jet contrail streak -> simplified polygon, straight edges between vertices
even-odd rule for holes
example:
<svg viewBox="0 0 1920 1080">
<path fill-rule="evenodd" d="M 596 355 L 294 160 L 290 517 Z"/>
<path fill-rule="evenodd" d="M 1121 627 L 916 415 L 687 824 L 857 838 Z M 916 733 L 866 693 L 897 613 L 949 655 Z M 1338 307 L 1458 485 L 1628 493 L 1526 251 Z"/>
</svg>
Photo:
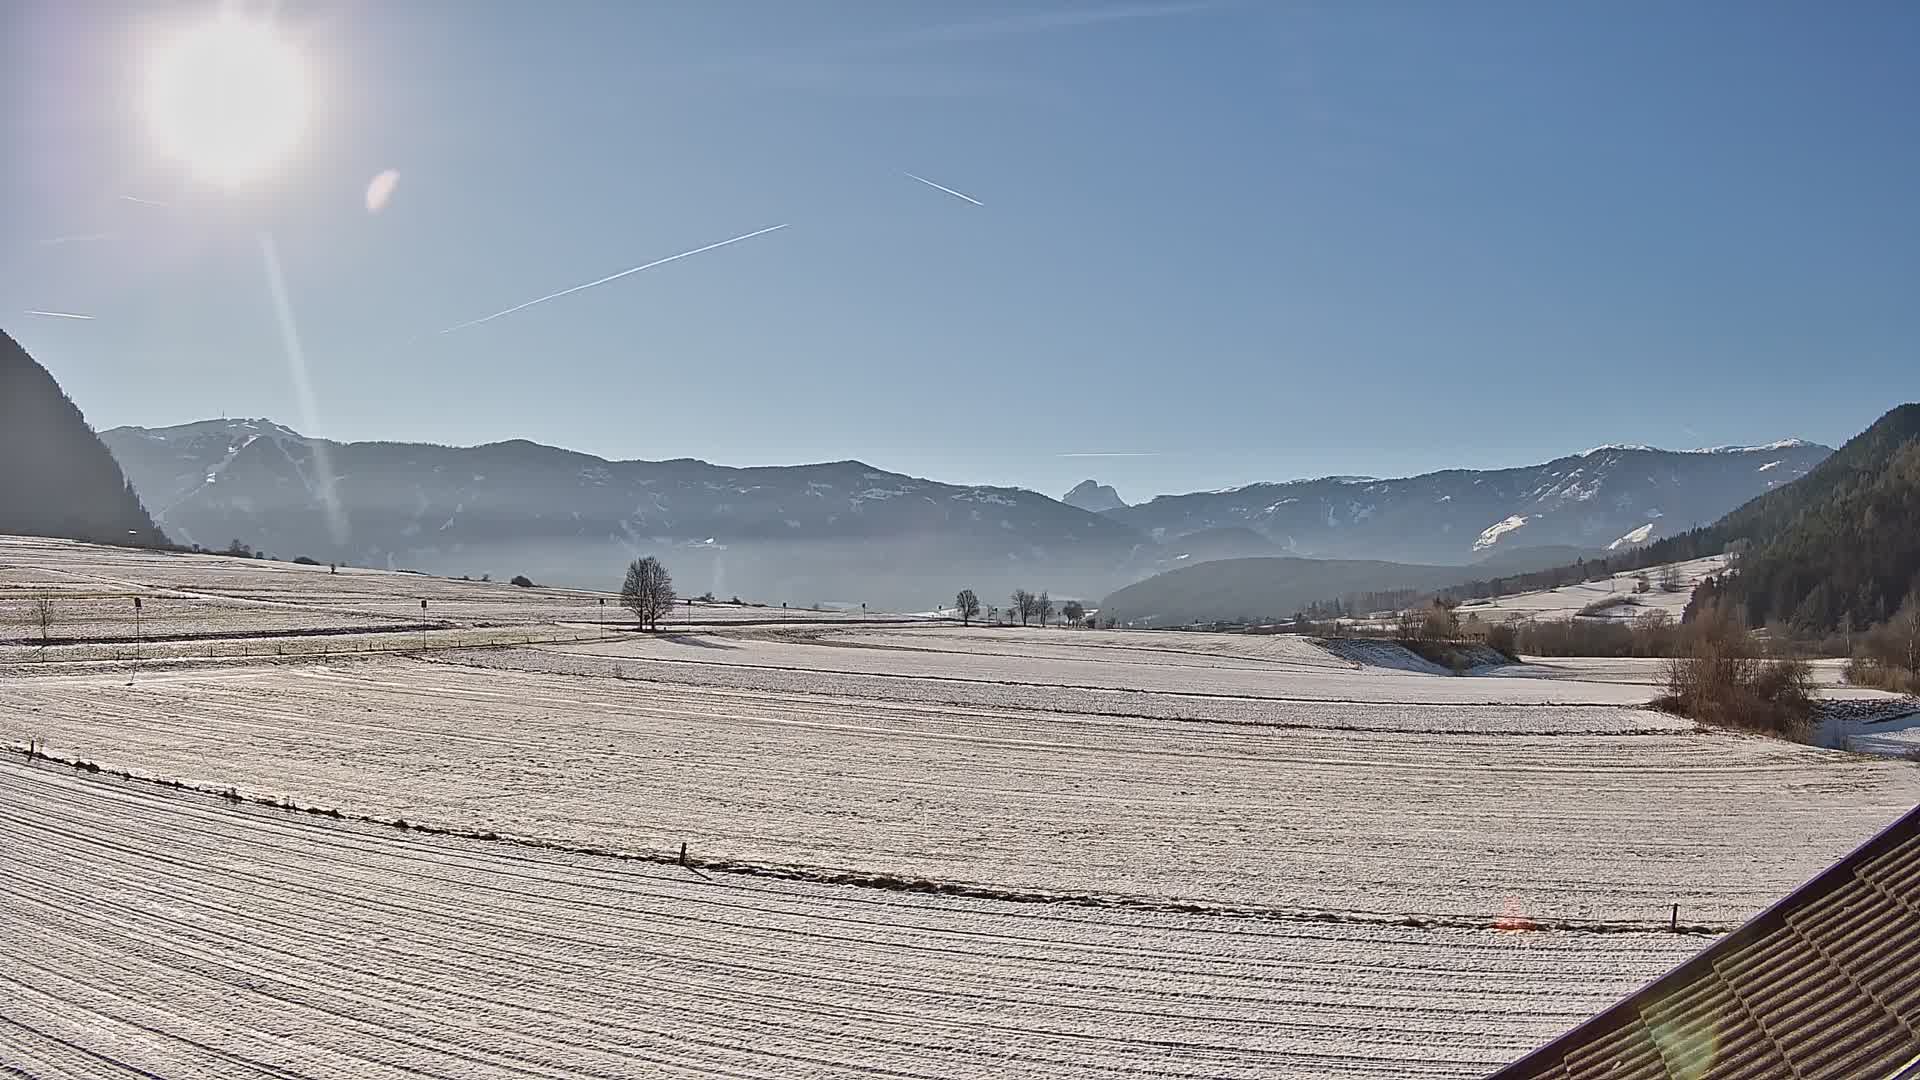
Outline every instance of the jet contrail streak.
<svg viewBox="0 0 1920 1080">
<path fill-rule="evenodd" d="M 117 197 L 120 199 L 139 204 L 158 207 L 168 207 L 170 204 L 161 201 L 153 200 L 124 194 Z"/>
<path fill-rule="evenodd" d="M 481 324 L 566 295 L 611 282 L 620 278 L 684 258 L 722 247 L 788 227 L 787 222 L 663 258 L 534 299 L 494 313 L 440 330 L 439 334 L 446 334 Z"/>
<path fill-rule="evenodd" d="M 95 316 L 84 314 L 44 310 L 35 310 L 29 309 L 25 313 L 31 315 L 80 320 L 93 320 Z"/>
<path fill-rule="evenodd" d="M 114 234 L 108 232 L 98 232 L 87 234 L 72 234 L 48 238 L 41 241 L 42 246 L 56 246 L 70 243 L 109 238 Z"/>
<path fill-rule="evenodd" d="M 962 199 L 977 206 L 984 206 L 984 203 L 967 195 L 907 171 L 904 175 L 921 183 Z"/>
</svg>

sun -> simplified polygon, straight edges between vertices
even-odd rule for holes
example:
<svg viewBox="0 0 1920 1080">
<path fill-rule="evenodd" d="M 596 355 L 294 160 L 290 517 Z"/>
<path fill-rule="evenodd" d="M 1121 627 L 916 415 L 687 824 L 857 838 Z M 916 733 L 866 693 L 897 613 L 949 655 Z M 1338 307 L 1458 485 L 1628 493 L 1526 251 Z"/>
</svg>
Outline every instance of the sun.
<svg viewBox="0 0 1920 1080">
<path fill-rule="evenodd" d="M 310 105 L 308 74 L 299 54 L 266 23 L 228 14 L 178 33 L 155 49 L 147 69 L 141 102 L 149 130 L 161 148 L 202 179 L 223 186 L 237 186 L 262 176 L 293 149 L 303 134 Z"/>
</svg>

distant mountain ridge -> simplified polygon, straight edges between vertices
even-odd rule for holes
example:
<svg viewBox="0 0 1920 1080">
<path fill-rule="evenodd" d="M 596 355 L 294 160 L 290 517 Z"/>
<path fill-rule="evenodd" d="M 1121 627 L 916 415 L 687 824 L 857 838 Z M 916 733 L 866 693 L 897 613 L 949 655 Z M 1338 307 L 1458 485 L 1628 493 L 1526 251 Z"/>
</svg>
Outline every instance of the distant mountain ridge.
<svg viewBox="0 0 1920 1080">
<path fill-rule="evenodd" d="M 1751 495 L 1791 478 L 1829 451 L 1798 441 L 1701 454 L 1602 448 L 1539 466 L 1486 472 L 1456 470 L 1397 480 L 1335 477 L 1172 496 L 1095 513 L 1024 489 L 943 484 L 852 461 L 734 469 L 694 460 L 616 461 L 518 439 L 475 447 L 315 440 L 267 419 L 221 419 L 160 428 L 118 427 L 101 435 L 160 522 L 179 540 L 220 548 L 234 538 L 274 554 L 457 574 L 517 574 L 562 584 L 605 585 L 627 558 L 649 552 L 667 558 L 681 591 L 796 603 L 850 601 L 910 610 L 930 610 L 964 586 L 990 598 L 1021 586 L 1092 600 L 1158 572 L 1221 559 L 1297 555 L 1382 558 L 1395 563 L 1467 565 L 1515 549 L 1557 546 L 1584 551 L 1651 540 L 1669 526 L 1712 519 Z M 1112 490 L 1091 480 L 1074 491 L 1098 497 Z M 338 515 L 324 502 L 330 476 Z M 337 543 L 329 519 L 346 529 Z"/>
<path fill-rule="evenodd" d="M 1284 554 L 1314 557 L 1367 558 L 1413 563 L 1465 563 L 1500 549 L 1561 544 L 1584 549 L 1633 546 L 1710 522 L 1751 498 L 1798 478 L 1832 453 L 1830 448 L 1796 438 L 1759 445 L 1674 451 L 1626 445 L 1602 446 L 1539 465 L 1487 471 L 1449 470 L 1398 479 L 1343 476 L 1250 485 L 1223 490 L 1164 496 L 1104 513 L 1158 540 L 1221 527 L 1247 527 L 1275 543 Z"/>
<path fill-rule="evenodd" d="M 807 601 L 859 601 L 918 610 L 948 601 L 961 584 L 995 596 L 1012 582 L 1056 581 L 1056 590 L 1101 588 L 1133 554 L 1140 538 L 1125 525 L 1021 489 L 950 485 L 881 470 L 857 461 L 739 469 L 692 460 L 616 461 L 520 440 L 463 448 L 422 444 L 312 440 L 271 420 L 212 420 L 159 429 L 121 427 L 102 436 L 179 540 L 222 548 L 234 537 L 275 554 L 452 573 L 528 574 L 537 580 L 605 585 L 633 555 L 655 553 L 666 558 L 682 591 Z M 324 452 L 348 535 L 337 545 L 330 539 L 317 449 Z"/>
<path fill-rule="evenodd" d="M 145 509 L 115 460 L 53 377 L 10 336 L 0 330 L 0 533 L 61 537 L 151 547 L 167 541 Z"/>
</svg>

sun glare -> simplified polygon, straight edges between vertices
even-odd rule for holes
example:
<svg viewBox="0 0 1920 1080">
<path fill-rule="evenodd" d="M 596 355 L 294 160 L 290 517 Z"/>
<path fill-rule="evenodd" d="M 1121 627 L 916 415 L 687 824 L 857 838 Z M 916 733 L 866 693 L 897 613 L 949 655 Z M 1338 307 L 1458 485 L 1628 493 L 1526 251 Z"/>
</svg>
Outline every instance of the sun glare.
<svg viewBox="0 0 1920 1080">
<path fill-rule="evenodd" d="M 182 32 L 158 46 L 148 67 L 142 102 L 150 132 L 162 148 L 202 179 L 227 187 L 258 178 L 288 154 L 302 135 L 309 107 L 309 88 L 304 65 L 295 50 L 264 23 L 228 14 Z"/>
</svg>

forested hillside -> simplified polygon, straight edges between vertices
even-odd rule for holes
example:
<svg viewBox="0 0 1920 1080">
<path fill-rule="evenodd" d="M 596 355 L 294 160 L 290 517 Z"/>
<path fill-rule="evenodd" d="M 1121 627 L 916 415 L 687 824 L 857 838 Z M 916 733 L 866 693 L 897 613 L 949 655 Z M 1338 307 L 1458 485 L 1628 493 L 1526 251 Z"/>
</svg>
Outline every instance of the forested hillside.
<svg viewBox="0 0 1920 1080">
<path fill-rule="evenodd" d="M 0 533 L 64 537 L 110 543 L 151 545 L 166 541 L 143 507 L 116 462 L 51 375 L 5 332 L 0 330 Z"/>
<path fill-rule="evenodd" d="M 1735 572 L 1696 591 L 1695 606 L 1717 599 L 1741 605 L 1753 625 L 1785 621 L 1800 635 L 1861 629 L 1887 618 L 1920 583 L 1920 403 L 1896 407 L 1801 480 L 1746 504 L 1713 527 L 1723 541 L 1748 540 Z"/>
<path fill-rule="evenodd" d="M 1860 630 L 1889 618 L 1920 582 L 1920 404 L 1905 404 L 1892 410 L 1798 480 L 1750 500 L 1711 525 L 1657 541 L 1627 553 L 1533 572 L 1475 581 L 1446 590 L 1454 599 L 1470 599 L 1559 586 L 1620 572 L 1739 551 L 1735 571 L 1698 588 L 1690 612 L 1715 599 L 1739 604 L 1750 624 L 1786 623 L 1797 635 L 1815 636 L 1834 631 Z"/>
</svg>

